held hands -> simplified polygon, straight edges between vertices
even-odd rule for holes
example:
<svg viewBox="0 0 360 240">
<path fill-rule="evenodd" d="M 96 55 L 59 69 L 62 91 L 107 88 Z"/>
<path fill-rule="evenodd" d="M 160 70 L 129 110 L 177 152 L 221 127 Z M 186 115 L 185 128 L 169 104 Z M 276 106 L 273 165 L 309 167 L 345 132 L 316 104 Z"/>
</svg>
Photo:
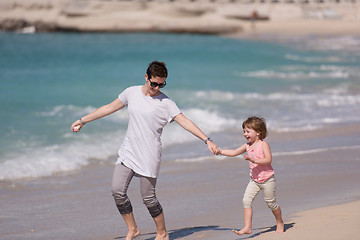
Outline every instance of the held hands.
<svg viewBox="0 0 360 240">
<path fill-rule="evenodd" d="M 222 155 L 223 153 L 222 154 L 222 149 L 219 147 L 217 147 L 217 149 L 215 153 L 213 154 L 218 155 Z"/>
<path fill-rule="evenodd" d="M 207 144 L 208 148 L 213 154 L 218 155 L 220 153 L 221 149 L 215 144 L 211 141 L 207 141 Z"/>
</svg>

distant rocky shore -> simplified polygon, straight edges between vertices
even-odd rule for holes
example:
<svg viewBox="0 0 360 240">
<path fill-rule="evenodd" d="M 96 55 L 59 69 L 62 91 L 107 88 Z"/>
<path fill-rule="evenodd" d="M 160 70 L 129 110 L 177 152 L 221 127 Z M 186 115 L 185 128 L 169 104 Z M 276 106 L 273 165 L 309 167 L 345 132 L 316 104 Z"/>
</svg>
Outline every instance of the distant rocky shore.
<svg viewBox="0 0 360 240">
<path fill-rule="evenodd" d="M 29 33 L 38 32 L 162 32 L 185 33 L 212 34 L 223 34 L 232 33 L 236 32 L 241 31 L 241 26 L 193 26 L 185 27 L 187 26 L 173 26 L 163 27 L 154 25 L 150 27 L 135 27 L 131 26 L 115 27 L 100 27 L 96 28 L 88 27 L 81 27 L 77 25 L 72 25 L 70 24 L 64 25 L 54 22 L 40 21 L 42 20 L 33 21 L 25 19 L 5 19 L 0 21 L 0 28 L 2 31 L 15 32 Z"/>
<path fill-rule="evenodd" d="M 30 32 L 45 32 L 66 31 L 71 31 L 71 29 L 67 28 L 62 28 L 61 26 L 57 26 L 55 23 L 39 21 L 34 21 L 36 22 L 25 20 L 27 19 L 5 19 L 0 22 L 0 28 L 2 31 L 19 32 L 25 32 L 23 33 Z M 73 29 L 74 32 L 77 29 Z"/>
</svg>

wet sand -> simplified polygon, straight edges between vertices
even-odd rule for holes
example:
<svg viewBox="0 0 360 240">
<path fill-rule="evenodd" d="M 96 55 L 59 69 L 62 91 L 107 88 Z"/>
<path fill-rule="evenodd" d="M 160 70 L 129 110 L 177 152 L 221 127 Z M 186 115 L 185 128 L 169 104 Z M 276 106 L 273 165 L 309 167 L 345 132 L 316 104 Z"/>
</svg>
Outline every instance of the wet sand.
<svg viewBox="0 0 360 240">
<path fill-rule="evenodd" d="M 360 128 L 358 124 L 346 126 L 336 126 L 316 131 L 297 133 L 271 133 L 269 139 L 274 155 L 273 166 L 276 172 L 278 204 L 282 207 L 286 230 L 285 239 L 303 239 L 301 234 L 313 233 L 312 238 L 322 238 L 324 232 L 330 231 L 332 239 L 340 239 L 345 235 L 341 231 L 335 232 L 333 223 L 340 228 L 350 227 L 349 222 L 358 223 L 356 213 L 359 207 L 359 202 L 355 202 L 351 205 L 335 205 L 360 200 L 359 180 L 360 158 L 359 136 Z M 17 239 L 92 239 L 96 240 L 123 239 L 126 234 L 126 227 L 114 204 L 110 190 L 113 165 L 108 163 L 101 165 L 91 165 L 79 171 L 60 176 L 41 178 L 34 180 L 2 183 L 0 189 L 1 220 L 0 234 L 4 240 Z M 167 149 L 165 152 L 157 187 L 157 195 L 164 209 L 170 239 L 204 239 L 208 240 L 229 239 L 261 239 L 274 234 L 274 218 L 264 202 L 261 192 L 254 201 L 253 234 L 246 236 L 236 236 L 231 230 L 243 227 L 242 196 L 249 179 L 248 163 L 240 157 L 232 158 L 222 158 L 211 156 L 201 161 L 186 162 L 167 159 Z M 129 190 L 129 196 L 132 201 L 135 217 L 143 234 L 137 239 L 154 239 L 155 226 L 140 197 L 138 179 L 134 178 Z M 302 144 L 313 141 L 322 142 L 326 139 L 342 141 L 346 138 L 351 143 L 324 149 L 318 144 L 312 150 Z M 280 150 L 291 140 L 299 151 L 286 147 L 289 151 Z M 201 149 L 205 147 L 202 142 L 195 142 L 192 147 Z M 300 211 L 323 207 L 327 209 L 318 209 L 297 213 Z M 317 219 L 316 226 L 306 223 Z M 239 139 L 234 137 L 235 143 Z"/>
</svg>

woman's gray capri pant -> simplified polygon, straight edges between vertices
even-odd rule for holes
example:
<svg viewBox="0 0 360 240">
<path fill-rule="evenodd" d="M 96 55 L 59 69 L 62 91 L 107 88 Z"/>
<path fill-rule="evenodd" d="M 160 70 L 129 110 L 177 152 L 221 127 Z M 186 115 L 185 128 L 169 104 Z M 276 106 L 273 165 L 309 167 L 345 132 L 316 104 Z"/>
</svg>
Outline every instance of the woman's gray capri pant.
<svg viewBox="0 0 360 240">
<path fill-rule="evenodd" d="M 120 214 L 127 214 L 133 211 L 131 203 L 127 195 L 127 190 L 131 181 L 134 176 L 140 177 L 140 188 L 143 201 L 152 217 L 154 218 L 161 214 L 163 210 L 161 206 L 156 197 L 155 190 L 156 183 L 157 179 L 155 178 L 145 177 L 137 174 L 131 169 L 125 166 L 121 163 L 122 164 L 116 164 L 113 175 L 112 186 L 112 194 L 114 198 L 115 202 Z"/>
</svg>

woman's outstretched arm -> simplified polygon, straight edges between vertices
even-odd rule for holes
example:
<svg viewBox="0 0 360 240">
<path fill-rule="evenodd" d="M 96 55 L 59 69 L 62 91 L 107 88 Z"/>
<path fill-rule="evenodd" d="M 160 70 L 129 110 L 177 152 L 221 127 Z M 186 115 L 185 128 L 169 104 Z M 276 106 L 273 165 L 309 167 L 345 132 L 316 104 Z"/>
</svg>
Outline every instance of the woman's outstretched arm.
<svg viewBox="0 0 360 240">
<path fill-rule="evenodd" d="M 208 139 L 208 138 L 200 129 L 200 128 L 195 125 L 191 120 L 186 117 L 181 113 L 176 116 L 175 116 L 174 120 L 182 127 L 189 132 L 203 141 L 207 140 L 206 143 L 208 147 L 208 148 L 212 153 L 217 154 L 219 150 L 218 146 L 211 141 L 206 139 Z"/>
<path fill-rule="evenodd" d="M 74 132 L 78 132 L 84 124 L 106 116 L 111 114 L 121 109 L 126 106 L 118 99 L 115 99 L 114 101 L 110 103 L 99 108 L 93 112 L 87 115 L 76 121 L 72 124 L 71 129 Z"/>
</svg>

